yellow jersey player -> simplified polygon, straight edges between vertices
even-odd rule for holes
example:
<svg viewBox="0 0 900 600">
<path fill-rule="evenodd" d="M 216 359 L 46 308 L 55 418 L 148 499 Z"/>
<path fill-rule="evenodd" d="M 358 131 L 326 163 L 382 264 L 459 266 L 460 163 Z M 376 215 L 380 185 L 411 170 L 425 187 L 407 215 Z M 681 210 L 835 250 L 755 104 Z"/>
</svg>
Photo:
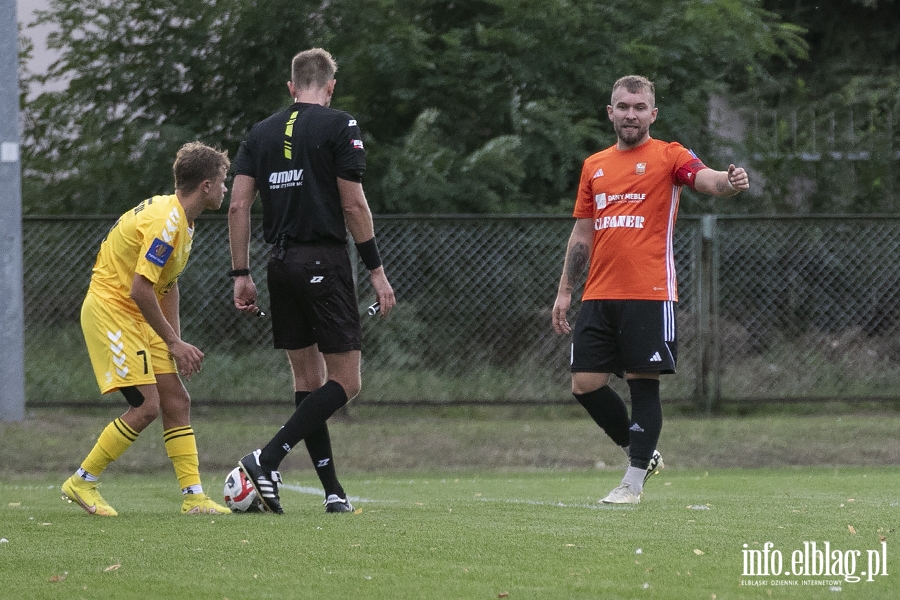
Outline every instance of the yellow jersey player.
<svg viewBox="0 0 900 600">
<path fill-rule="evenodd" d="M 205 209 L 219 209 L 227 192 L 224 182 L 230 163 L 226 154 L 195 141 L 180 147 L 173 165 L 175 194 L 149 198 L 121 216 L 102 243 L 92 273 L 90 285 L 82 307 L 81 324 L 94 372 L 102 394 L 121 391 L 129 405 L 128 411 L 107 425 L 80 467 L 62 486 L 65 500 L 77 503 L 91 515 L 114 516 L 118 514 L 97 491 L 97 480 L 106 467 L 124 453 L 144 429 L 161 414 L 165 449 L 173 464 L 183 497 L 182 514 L 225 514 L 231 512 L 203 493 L 196 442 L 190 419 L 190 397 L 178 374 L 188 379 L 201 369 L 203 352 L 180 338 L 178 277 L 187 264 L 191 249 L 195 220 Z"/>
</svg>

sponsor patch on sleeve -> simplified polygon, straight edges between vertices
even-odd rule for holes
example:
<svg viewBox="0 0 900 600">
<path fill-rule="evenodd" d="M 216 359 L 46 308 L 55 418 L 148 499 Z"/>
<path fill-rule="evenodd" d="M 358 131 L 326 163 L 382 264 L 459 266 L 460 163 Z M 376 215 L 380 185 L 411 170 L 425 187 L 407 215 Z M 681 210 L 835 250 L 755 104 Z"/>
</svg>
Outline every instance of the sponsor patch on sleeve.
<svg viewBox="0 0 900 600">
<path fill-rule="evenodd" d="M 360 139 L 354 139 L 350 141 L 354 149 L 363 149 L 363 141 Z"/>
<path fill-rule="evenodd" d="M 164 266 L 174 250 L 173 246 L 172 246 L 158 238 L 155 238 L 152 243 L 150 248 L 144 257 L 155 265 L 162 267 Z"/>
</svg>

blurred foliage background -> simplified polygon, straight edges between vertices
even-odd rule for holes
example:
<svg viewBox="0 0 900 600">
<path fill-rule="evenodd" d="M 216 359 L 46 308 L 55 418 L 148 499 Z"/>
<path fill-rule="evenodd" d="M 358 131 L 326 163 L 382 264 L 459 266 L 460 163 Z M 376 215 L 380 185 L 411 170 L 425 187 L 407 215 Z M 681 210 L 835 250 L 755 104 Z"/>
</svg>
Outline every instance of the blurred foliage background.
<svg viewBox="0 0 900 600">
<path fill-rule="evenodd" d="M 900 208 L 900 117 L 900 3 L 890 0 L 677 0 L 661 3 L 654 0 L 333 0 L 52 0 L 34 23 L 54 26 L 47 45 L 60 53 L 46 73 L 29 73 L 26 62 L 33 48 L 24 29 L 20 37 L 24 214 L 118 214 L 143 197 L 172 190 L 171 161 L 179 145 L 196 138 L 227 150 L 232 157 L 250 125 L 290 103 L 286 87 L 292 55 L 311 46 L 326 47 L 340 63 L 333 107 L 348 111 L 361 122 L 368 154 L 366 193 L 376 213 L 570 213 L 583 158 L 615 141 L 605 110 L 614 80 L 634 72 L 655 80 L 660 114 L 650 133 L 656 138 L 681 141 L 715 169 L 734 161 L 752 169 L 754 190 L 737 202 L 724 202 L 686 192 L 681 206 L 686 213 L 890 213 Z M 61 91 L 45 91 L 48 82 L 66 82 Z"/>
</svg>

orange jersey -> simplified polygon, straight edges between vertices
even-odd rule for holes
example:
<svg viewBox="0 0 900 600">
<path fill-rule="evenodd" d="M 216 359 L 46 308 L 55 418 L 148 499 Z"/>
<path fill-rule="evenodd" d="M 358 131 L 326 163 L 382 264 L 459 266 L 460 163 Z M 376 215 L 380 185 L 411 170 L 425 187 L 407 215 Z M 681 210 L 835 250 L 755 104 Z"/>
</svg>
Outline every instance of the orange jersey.
<svg viewBox="0 0 900 600">
<path fill-rule="evenodd" d="M 622 152 L 613 146 L 586 158 L 584 162 L 573 217 L 594 220 L 594 235 L 589 272 L 582 300 L 626 299 L 678 301 L 673 246 L 673 236 L 682 185 L 693 185 L 695 174 L 706 166 L 679 143 L 651 139 L 639 147 Z"/>
</svg>

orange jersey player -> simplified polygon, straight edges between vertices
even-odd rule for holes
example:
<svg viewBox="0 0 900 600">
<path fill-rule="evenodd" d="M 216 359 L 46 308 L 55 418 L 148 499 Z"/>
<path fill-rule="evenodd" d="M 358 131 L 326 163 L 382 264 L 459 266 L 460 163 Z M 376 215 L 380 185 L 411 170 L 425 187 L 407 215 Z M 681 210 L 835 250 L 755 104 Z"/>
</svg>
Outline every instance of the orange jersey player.
<svg viewBox="0 0 900 600">
<path fill-rule="evenodd" d="M 711 169 L 680 144 L 651 139 L 648 128 L 657 118 L 654 84 L 642 76 L 626 76 L 615 82 L 607 112 L 617 136 L 616 144 L 587 158 L 584 163 L 574 211 L 576 221 L 568 243 L 564 267 L 552 313 L 552 325 L 557 334 L 573 334 L 571 365 L 573 395 L 602 429 L 629 456 L 629 465 L 621 483 L 599 502 L 611 504 L 639 504 L 645 481 L 664 464 L 656 448 L 663 425 L 659 388 L 660 374 L 674 374 L 677 360 L 677 343 L 674 305 L 678 298 L 673 245 L 673 235 L 681 191 L 685 184 L 700 192 L 727 198 L 749 188 L 747 171 L 731 164 L 725 172 Z M 588 274 L 577 321 L 573 329 L 567 319 L 572 293 L 587 266 Z M 631 417 L 622 398 L 608 384 L 612 374 L 626 378 L 631 397 Z"/>
</svg>

